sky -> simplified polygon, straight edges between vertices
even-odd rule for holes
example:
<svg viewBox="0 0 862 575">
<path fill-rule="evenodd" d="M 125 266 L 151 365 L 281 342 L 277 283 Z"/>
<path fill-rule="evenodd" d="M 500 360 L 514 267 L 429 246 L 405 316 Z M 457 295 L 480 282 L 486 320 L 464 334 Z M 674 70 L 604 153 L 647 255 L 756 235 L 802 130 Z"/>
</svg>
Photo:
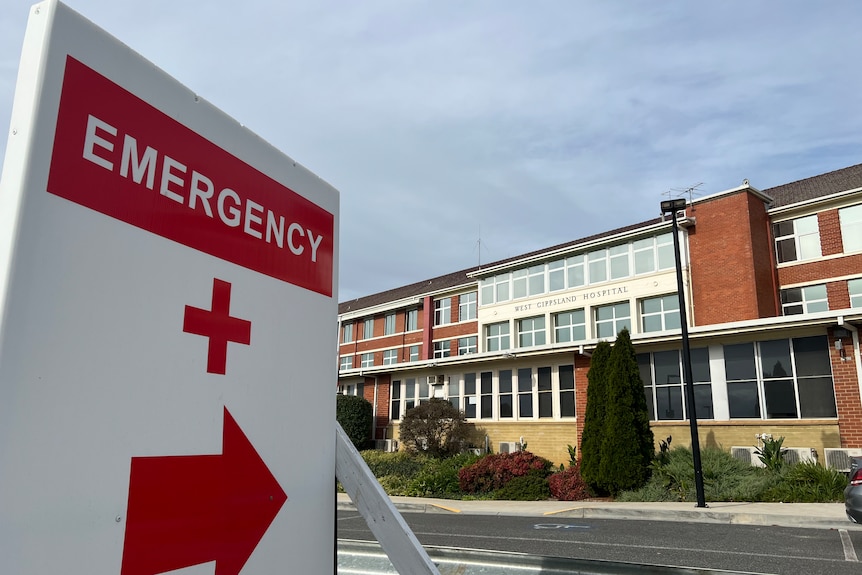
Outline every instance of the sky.
<svg viewBox="0 0 862 575">
<path fill-rule="evenodd" d="M 694 186 L 696 198 L 740 186 L 745 178 L 760 190 L 862 163 L 862 68 L 859 32 L 862 27 L 862 3 L 857 1 L 725 0 L 714 2 L 588 0 L 326 0 L 177 2 L 173 0 L 67 0 L 67 4 L 340 190 L 339 301 L 346 301 L 658 217 L 660 201 Z M 4 0 L 0 23 L 0 158 L 4 154 L 20 53 L 31 1 Z"/>
</svg>

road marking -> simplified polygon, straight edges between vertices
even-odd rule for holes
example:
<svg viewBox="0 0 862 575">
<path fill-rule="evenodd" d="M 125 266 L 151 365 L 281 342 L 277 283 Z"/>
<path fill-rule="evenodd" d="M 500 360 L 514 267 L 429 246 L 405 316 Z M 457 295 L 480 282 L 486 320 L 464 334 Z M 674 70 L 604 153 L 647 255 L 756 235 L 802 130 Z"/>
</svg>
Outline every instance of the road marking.
<svg viewBox="0 0 862 575">
<path fill-rule="evenodd" d="M 434 507 L 438 508 L 454 513 L 461 513 L 460 509 L 448 507 L 442 505 L 436 504 L 431 504 L 433 508 Z"/>
<path fill-rule="evenodd" d="M 859 561 L 852 542 L 849 535 L 848 531 L 845 529 L 838 529 L 843 547 L 846 561 L 857 562 Z"/>
<path fill-rule="evenodd" d="M 548 524 L 536 524 L 532 527 L 537 530 L 542 529 L 589 529 L 592 527 L 588 525 L 562 524 L 557 524 L 552 523 Z"/>
<path fill-rule="evenodd" d="M 584 509 L 583 507 L 573 507 L 571 508 L 564 509 L 553 511 L 549 511 L 542 514 L 546 516 L 550 515 L 554 515 L 566 512 L 576 511 Z"/>
</svg>

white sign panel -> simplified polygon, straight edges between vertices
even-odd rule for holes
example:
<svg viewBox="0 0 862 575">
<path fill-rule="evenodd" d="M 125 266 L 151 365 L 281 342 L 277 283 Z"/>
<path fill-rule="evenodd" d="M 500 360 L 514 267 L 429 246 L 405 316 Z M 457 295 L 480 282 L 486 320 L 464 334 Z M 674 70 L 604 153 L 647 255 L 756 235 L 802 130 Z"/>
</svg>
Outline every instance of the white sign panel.
<svg viewBox="0 0 862 575">
<path fill-rule="evenodd" d="M 67 7 L 52 1 L 32 7 L 24 45 L 0 190 L 0 559 L 3 572 L 19 575 L 70 574 L 154 575 L 171 571 L 217 575 L 333 572 L 335 435 L 334 430 L 338 192 Z"/>
</svg>

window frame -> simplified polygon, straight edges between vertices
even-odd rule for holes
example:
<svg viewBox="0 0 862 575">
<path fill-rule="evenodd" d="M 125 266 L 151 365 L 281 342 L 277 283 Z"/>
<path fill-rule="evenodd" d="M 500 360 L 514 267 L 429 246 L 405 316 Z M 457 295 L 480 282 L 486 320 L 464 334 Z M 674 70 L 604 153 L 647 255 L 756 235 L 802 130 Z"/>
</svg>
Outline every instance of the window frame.
<svg viewBox="0 0 862 575">
<path fill-rule="evenodd" d="M 434 326 L 440 326 L 447 325 L 452 323 L 451 316 L 451 309 L 452 297 L 446 297 L 434 300 Z"/>
<path fill-rule="evenodd" d="M 857 204 L 839 209 L 839 223 L 842 236 L 843 253 L 847 254 L 862 251 L 862 204 Z"/>
<path fill-rule="evenodd" d="M 478 309 L 478 292 L 470 292 L 465 294 L 461 294 L 459 297 L 459 321 L 468 321 L 477 319 L 478 315 L 477 311 Z"/>
</svg>

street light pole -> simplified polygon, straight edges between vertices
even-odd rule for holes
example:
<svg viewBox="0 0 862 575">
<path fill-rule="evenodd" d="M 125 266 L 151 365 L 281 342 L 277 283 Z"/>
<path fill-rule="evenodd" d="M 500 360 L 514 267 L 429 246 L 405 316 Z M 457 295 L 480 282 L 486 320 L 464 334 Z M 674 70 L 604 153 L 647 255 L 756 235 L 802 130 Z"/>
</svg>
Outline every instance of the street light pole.
<svg viewBox="0 0 862 575">
<path fill-rule="evenodd" d="M 703 482 L 702 466 L 698 434 L 690 350 L 681 260 L 677 217 L 677 213 L 687 207 L 685 197 L 661 202 L 662 214 L 671 212 L 679 308 L 682 336 L 683 371 L 690 427 L 697 502 L 697 507 L 706 507 Z"/>
</svg>

